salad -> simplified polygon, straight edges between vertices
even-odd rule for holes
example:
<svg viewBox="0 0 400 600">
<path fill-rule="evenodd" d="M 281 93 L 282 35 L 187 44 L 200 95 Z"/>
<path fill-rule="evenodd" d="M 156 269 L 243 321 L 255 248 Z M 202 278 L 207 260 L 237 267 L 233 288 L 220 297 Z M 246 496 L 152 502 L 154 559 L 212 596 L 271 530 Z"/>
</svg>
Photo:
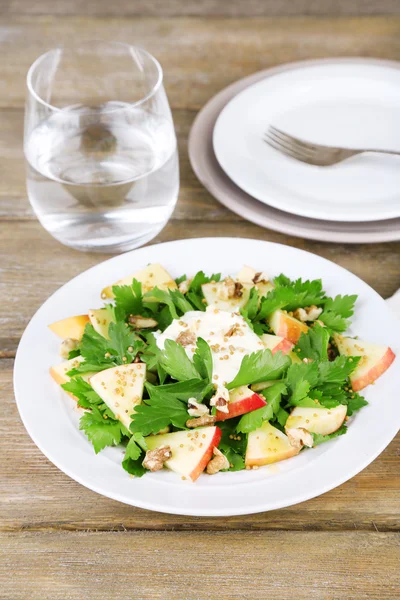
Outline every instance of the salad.
<svg viewBox="0 0 400 600">
<path fill-rule="evenodd" d="M 327 297 L 320 280 L 294 282 L 282 274 L 271 280 L 267 274 L 246 266 L 235 276 L 222 278 L 220 274 L 205 275 L 201 270 L 189 279 L 184 275 L 175 280 L 160 264 L 152 264 L 102 290 L 103 308 L 90 309 L 87 314 L 65 318 L 48 327 L 62 339 L 61 355 L 66 360 L 50 369 L 51 376 L 77 403 L 82 410 L 79 426 L 98 453 L 107 446 L 124 445 L 123 469 L 137 477 L 166 468 L 175 472 L 184 480 L 195 481 L 203 471 L 211 475 L 224 471 L 253 469 L 289 458 L 346 433 L 353 414 L 368 403 L 359 392 L 386 371 L 396 357 L 391 349 L 344 335 L 349 326 L 357 295 Z"/>
</svg>

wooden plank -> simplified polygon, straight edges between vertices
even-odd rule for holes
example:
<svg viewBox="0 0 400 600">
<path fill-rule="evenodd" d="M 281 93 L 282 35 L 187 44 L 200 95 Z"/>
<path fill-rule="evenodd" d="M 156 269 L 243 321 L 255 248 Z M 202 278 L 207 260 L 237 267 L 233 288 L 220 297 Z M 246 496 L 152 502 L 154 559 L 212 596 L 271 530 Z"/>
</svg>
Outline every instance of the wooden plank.
<svg viewBox="0 0 400 600">
<path fill-rule="evenodd" d="M 230 83 L 253 72 L 281 63 L 311 58 L 341 56 L 372 56 L 391 59 L 400 57 L 400 17 L 328 18 L 309 17 L 233 19 L 185 18 L 176 19 L 126 18 L 52 17 L 4 16 L 0 19 L 3 35 L 0 57 L 0 78 L 7 93 L 0 96 L 0 107 L 23 107 L 25 95 L 24 80 L 30 64 L 45 50 L 76 39 L 99 39 L 134 42 L 145 47 L 159 58 L 165 70 L 165 84 L 173 108 L 199 109 L 218 91 Z"/>
<path fill-rule="evenodd" d="M 203 0 L 199 2 L 195 0 L 136 0 L 115 0 L 111 3 L 106 0 L 86 0 L 83 6 L 81 0 L 59 0 L 55 2 L 48 0 L 37 0 L 31 3 L 24 0 L 11 0 L 3 2 L 2 11 L 7 14 L 60 15 L 71 15 L 82 14 L 94 16 L 99 15 L 120 16 L 151 16 L 155 17 L 210 16 L 218 17 L 223 16 L 238 17 L 261 16 L 326 15 L 331 15 L 400 14 L 399 3 L 395 0 L 354 0 L 350 2 L 346 0 L 245 0 Z"/>
<path fill-rule="evenodd" d="M 17 342 L 30 318 L 48 296 L 74 276 L 105 259 L 107 255 L 80 253 L 63 246 L 46 233 L 37 221 L 16 222 L 12 227 L 8 221 L 0 222 L 0 256 L 7 257 L 2 266 L 2 276 L 0 282 L 0 292 L 3 298 L 7 298 L 7 311 L 4 311 L 0 322 L 0 350 L 15 351 Z M 240 237 L 266 240 L 281 243 L 307 250 L 334 261 L 359 276 L 386 298 L 396 291 L 400 280 L 399 243 L 350 246 L 348 245 L 309 241 L 284 235 L 264 229 L 242 220 L 230 221 L 205 221 L 177 220 L 173 218 L 156 238 L 154 243 L 178 239 L 204 237 Z"/>
<path fill-rule="evenodd" d="M 86 489 L 63 474 L 46 459 L 29 438 L 19 419 L 12 391 L 12 360 L 0 360 L 0 388 L 2 392 L 2 417 L 0 428 L 0 505 L 1 518 L 0 531 L 35 530 L 131 530 L 135 529 L 152 530 L 223 530 L 227 529 L 288 530 L 354 530 L 387 531 L 400 529 L 398 507 L 400 435 L 380 457 L 359 475 L 340 487 L 320 497 L 286 509 L 254 515 L 224 518 L 200 518 L 161 514 L 134 508 L 102 497 Z"/>
<path fill-rule="evenodd" d="M 0 578 L 2 598 L 9 600 L 80 600 L 86 598 L 103 600 L 111 595 L 114 600 L 136 597 L 142 600 L 204 598 L 218 598 L 227 600 L 238 599 L 295 598 L 300 600 L 358 600 L 365 598 L 372 600 L 398 600 L 399 584 L 399 537 L 395 534 L 362 533 L 239 532 L 220 533 L 172 532 L 162 534 L 146 532 L 82 533 L 60 533 L 4 535 L 0 536 Z"/>
</svg>

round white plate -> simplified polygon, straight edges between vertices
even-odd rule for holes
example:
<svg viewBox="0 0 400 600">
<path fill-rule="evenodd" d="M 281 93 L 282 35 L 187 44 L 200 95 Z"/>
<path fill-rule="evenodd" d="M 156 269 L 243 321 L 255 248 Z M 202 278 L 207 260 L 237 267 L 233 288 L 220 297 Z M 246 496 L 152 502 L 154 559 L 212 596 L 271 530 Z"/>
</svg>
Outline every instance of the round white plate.
<svg viewBox="0 0 400 600">
<path fill-rule="evenodd" d="M 376 222 L 348 223 L 310 219 L 285 212 L 259 202 L 233 183 L 220 166 L 215 156 L 212 143 L 212 136 L 216 120 L 226 103 L 242 90 L 260 80 L 290 70 L 312 64 L 329 63 L 329 59 L 314 61 L 308 61 L 282 65 L 253 74 L 228 86 L 212 98 L 197 115 L 190 132 L 188 146 L 190 162 L 197 177 L 209 192 L 225 206 L 245 219 L 265 228 L 298 237 L 328 242 L 347 243 L 374 243 L 400 240 L 400 218 Z M 376 64 L 397 65 L 395 62 L 375 60 Z M 361 63 L 368 59 L 356 59 Z M 341 59 L 344 63 L 350 59 Z"/>
<path fill-rule="evenodd" d="M 372 342 L 390 345 L 395 353 L 399 353 L 400 328 L 382 298 L 367 285 L 346 270 L 322 258 L 291 247 L 249 239 L 205 238 L 164 243 L 132 251 L 99 264 L 73 279 L 50 297 L 36 313 L 23 334 L 17 353 L 14 377 L 15 396 L 22 420 L 28 432 L 41 451 L 60 469 L 79 483 L 105 496 L 136 506 L 162 512 L 203 516 L 222 516 L 252 513 L 275 509 L 298 503 L 323 493 L 339 485 L 362 470 L 388 445 L 398 430 L 398 383 L 400 375 L 400 360 L 396 360 L 388 371 L 365 394 L 370 403 L 353 419 L 347 435 L 281 463 L 256 470 L 217 474 L 213 476 L 202 475 L 194 484 L 182 481 L 175 473 L 165 471 L 146 475 L 140 479 L 132 478 L 121 468 L 122 448 L 109 448 L 96 456 L 91 445 L 78 428 L 79 413 L 73 400 L 50 379 L 49 367 L 61 360 L 58 355 L 59 341 L 46 327 L 49 323 L 70 315 L 85 313 L 89 307 L 101 306 L 100 289 L 151 262 L 161 262 L 173 275 L 192 274 L 201 269 L 207 272 L 233 273 L 246 263 L 273 276 L 282 272 L 291 277 L 322 278 L 328 294 L 360 294 L 352 332 Z"/>
<path fill-rule="evenodd" d="M 365 60 L 356 60 L 322 62 L 314 61 L 261 80 L 235 96 L 223 109 L 216 122 L 213 139 L 215 154 L 224 171 L 236 184 L 253 197 L 269 205 L 291 213 L 317 219 L 345 221 L 370 221 L 400 217 L 400 157 L 371 154 L 360 155 L 333 167 L 318 167 L 299 162 L 273 149 L 263 141 L 263 135 L 271 124 L 288 133 L 315 143 L 337 146 L 360 148 L 372 147 L 400 151 L 400 63 L 392 65 Z"/>
</svg>

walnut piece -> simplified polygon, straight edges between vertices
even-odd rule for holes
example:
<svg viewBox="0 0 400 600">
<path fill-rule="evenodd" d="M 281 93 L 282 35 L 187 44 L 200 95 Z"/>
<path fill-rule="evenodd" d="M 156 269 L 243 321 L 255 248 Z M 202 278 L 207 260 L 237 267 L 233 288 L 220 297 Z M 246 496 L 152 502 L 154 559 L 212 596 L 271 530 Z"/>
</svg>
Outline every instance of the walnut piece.
<svg viewBox="0 0 400 600">
<path fill-rule="evenodd" d="M 200 417 L 206 414 L 209 414 L 209 410 L 207 406 L 204 404 L 198 403 L 195 398 L 189 398 L 188 403 L 188 414 L 193 417 Z"/>
<path fill-rule="evenodd" d="M 303 446 L 312 447 L 314 442 L 312 435 L 308 431 L 303 428 L 289 428 L 285 430 L 285 431 L 291 445 L 296 448 L 300 448 Z"/>
<path fill-rule="evenodd" d="M 196 337 L 195 333 L 189 330 L 187 330 L 181 332 L 176 339 L 177 343 L 183 346 L 191 345 L 196 343 Z"/>
<path fill-rule="evenodd" d="M 167 445 L 163 445 L 153 450 L 148 450 L 144 459 L 142 463 L 143 467 L 153 472 L 163 469 L 164 463 L 172 456 L 171 447 Z"/>
<path fill-rule="evenodd" d="M 318 307 L 312 304 L 311 306 L 303 308 L 299 308 L 294 311 L 293 314 L 294 317 L 303 322 L 310 321 L 315 321 L 319 317 L 323 310 L 323 309 Z"/>
<path fill-rule="evenodd" d="M 257 272 L 252 280 L 254 284 L 261 283 L 261 282 L 265 283 L 269 283 L 269 279 L 265 272 Z"/>
<path fill-rule="evenodd" d="M 242 290 L 244 286 L 239 282 L 235 282 L 232 278 L 228 277 L 222 282 L 222 284 L 219 288 L 217 295 L 222 300 L 228 300 L 234 298 L 240 298 L 243 294 Z"/>
<path fill-rule="evenodd" d="M 152 318 L 148 318 L 140 316 L 141 315 L 130 315 L 129 318 L 129 324 L 138 329 L 153 328 L 157 326 L 158 322 Z"/>
<path fill-rule="evenodd" d="M 206 414 L 196 418 L 190 419 L 186 421 L 186 426 L 189 428 L 195 428 L 204 426 L 213 425 L 214 424 L 216 420 L 216 416 Z"/>
<path fill-rule="evenodd" d="M 230 464 L 228 460 L 217 447 L 214 447 L 213 452 L 214 456 L 207 465 L 206 472 L 211 475 L 217 473 L 222 470 L 230 468 Z"/>
<path fill-rule="evenodd" d="M 186 294 L 189 290 L 190 285 L 192 280 L 188 279 L 181 282 L 178 287 L 179 292 L 183 293 L 181 294 Z"/>
<path fill-rule="evenodd" d="M 67 338 L 62 341 L 60 348 L 60 354 L 62 358 L 67 359 L 68 359 L 69 353 L 76 348 L 79 344 L 79 340 L 77 340 L 73 338 Z"/>
<path fill-rule="evenodd" d="M 225 413 L 229 413 L 228 404 L 230 399 L 229 395 L 229 391 L 223 386 L 217 386 L 216 392 L 210 400 L 210 406 L 217 406 L 218 410 Z"/>
</svg>

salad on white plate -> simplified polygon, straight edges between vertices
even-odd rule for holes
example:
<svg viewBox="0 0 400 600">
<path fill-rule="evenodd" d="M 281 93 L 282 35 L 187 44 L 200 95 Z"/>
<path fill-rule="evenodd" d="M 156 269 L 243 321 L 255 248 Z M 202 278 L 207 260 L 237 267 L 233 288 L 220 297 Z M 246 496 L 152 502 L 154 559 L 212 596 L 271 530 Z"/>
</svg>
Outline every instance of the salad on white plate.
<svg viewBox="0 0 400 600">
<path fill-rule="evenodd" d="M 282 274 L 272 279 L 265 273 L 245 266 L 236 276 L 221 278 L 220 274 L 205 275 L 201 270 L 189 279 L 185 275 L 175 280 L 159 263 L 150 265 L 104 289 L 101 295 L 107 302 L 103 308 L 90 309 L 87 314 L 68 317 L 49 326 L 62 340 L 61 353 L 65 361 L 50 368 L 51 377 L 75 400 L 82 411 L 80 426 L 97 453 L 109 446 L 124 445 L 123 469 L 137 477 L 166 468 L 175 472 L 184 480 L 195 481 L 204 470 L 209 476 L 224 471 L 252 469 L 287 459 L 347 432 L 353 414 L 368 403 L 359 393 L 388 369 L 395 357 L 392 349 L 345 336 L 357 297 L 353 295 L 327 297 L 321 280 L 291 280 Z"/>
</svg>

